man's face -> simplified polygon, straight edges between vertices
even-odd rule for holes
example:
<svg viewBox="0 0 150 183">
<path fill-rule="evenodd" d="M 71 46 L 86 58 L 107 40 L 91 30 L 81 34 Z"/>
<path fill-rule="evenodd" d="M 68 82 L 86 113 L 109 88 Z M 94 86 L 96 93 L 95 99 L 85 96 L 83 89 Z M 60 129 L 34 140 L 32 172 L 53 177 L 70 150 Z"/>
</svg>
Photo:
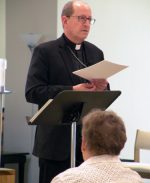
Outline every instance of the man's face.
<svg viewBox="0 0 150 183">
<path fill-rule="evenodd" d="M 67 37 L 73 42 L 77 44 L 79 44 L 84 41 L 87 37 L 90 29 L 90 22 L 87 18 L 91 19 L 91 10 L 88 5 L 82 4 L 75 4 L 74 7 L 74 13 L 69 17 L 64 16 L 64 21 L 62 16 L 62 20 L 64 28 L 64 32 Z"/>
</svg>

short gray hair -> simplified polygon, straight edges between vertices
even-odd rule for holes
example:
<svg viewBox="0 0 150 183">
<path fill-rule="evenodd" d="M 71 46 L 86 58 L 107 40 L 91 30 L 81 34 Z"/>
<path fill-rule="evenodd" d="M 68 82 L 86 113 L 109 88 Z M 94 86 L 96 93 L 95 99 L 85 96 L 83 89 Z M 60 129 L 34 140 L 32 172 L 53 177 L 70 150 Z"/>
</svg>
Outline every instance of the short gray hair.
<svg viewBox="0 0 150 183">
<path fill-rule="evenodd" d="M 126 135 L 126 131 L 123 120 L 115 113 L 112 111 L 103 111 L 98 109 L 91 112 L 85 116 L 82 120 L 83 127 L 82 128 L 82 134 L 85 141 L 87 145 L 88 150 L 96 155 L 108 154 L 113 155 L 119 155 L 127 139 Z"/>
<path fill-rule="evenodd" d="M 81 0 L 70 0 L 72 1 L 68 1 L 64 6 L 62 10 L 61 16 L 71 16 L 74 12 L 74 10 L 73 5 L 77 2 L 85 4 L 87 4 L 87 3 Z"/>
<path fill-rule="evenodd" d="M 73 13 L 73 1 L 70 1 L 68 2 L 64 5 L 61 15 L 62 16 L 71 16 Z"/>
</svg>

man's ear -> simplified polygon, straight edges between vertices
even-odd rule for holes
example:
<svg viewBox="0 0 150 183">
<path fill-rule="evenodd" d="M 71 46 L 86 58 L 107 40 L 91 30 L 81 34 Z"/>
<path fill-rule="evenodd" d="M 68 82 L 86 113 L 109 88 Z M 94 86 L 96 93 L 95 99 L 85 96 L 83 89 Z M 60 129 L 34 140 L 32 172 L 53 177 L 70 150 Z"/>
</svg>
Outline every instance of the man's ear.
<svg viewBox="0 0 150 183">
<path fill-rule="evenodd" d="M 62 16 L 61 18 L 63 26 L 64 25 L 67 23 L 68 18 L 66 16 Z"/>
<path fill-rule="evenodd" d="M 83 136 L 82 137 L 81 149 L 82 153 L 86 151 L 86 145 L 87 147 L 85 140 Z"/>
</svg>

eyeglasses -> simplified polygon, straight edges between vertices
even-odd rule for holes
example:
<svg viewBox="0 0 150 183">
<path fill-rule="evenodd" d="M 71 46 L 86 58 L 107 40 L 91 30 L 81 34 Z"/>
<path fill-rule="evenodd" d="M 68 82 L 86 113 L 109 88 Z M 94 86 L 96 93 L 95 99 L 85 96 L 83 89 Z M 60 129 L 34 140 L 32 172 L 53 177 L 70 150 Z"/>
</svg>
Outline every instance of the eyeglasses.
<svg viewBox="0 0 150 183">
<path fill-rule="evenodd" d="M 89 17 L 88 18 L 85 16 L 66 16 L 69 17 L 76 17 L 80 23 L 81 21 L 82 24 L 86 23 L 87 19 L 88 21 L 92 26 L 95 22 L 96 20 L 96 19 Z"/>
</svg>

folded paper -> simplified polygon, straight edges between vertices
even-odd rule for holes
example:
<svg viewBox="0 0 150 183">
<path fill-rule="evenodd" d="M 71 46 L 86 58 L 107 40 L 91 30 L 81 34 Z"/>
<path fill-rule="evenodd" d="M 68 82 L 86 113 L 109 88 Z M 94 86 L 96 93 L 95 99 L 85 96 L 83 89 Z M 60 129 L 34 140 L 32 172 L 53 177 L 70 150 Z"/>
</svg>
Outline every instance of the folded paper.
<svg viewBox="0 0 150 183">
<path fill-rule="evenodd" d="M 87 67 L 83 69 L 78 70 L 73 72 L 73 74 L 77 75 L 88 80 L 96 79 L 100 79 L 102 78 L 106 79 L 119 72 L 124 69 L 128 67 L 129 66 L 117 64 L 109 61 L 104 60 L 102 61 L 97 63 L 91 66 Z"/>
</svg>

